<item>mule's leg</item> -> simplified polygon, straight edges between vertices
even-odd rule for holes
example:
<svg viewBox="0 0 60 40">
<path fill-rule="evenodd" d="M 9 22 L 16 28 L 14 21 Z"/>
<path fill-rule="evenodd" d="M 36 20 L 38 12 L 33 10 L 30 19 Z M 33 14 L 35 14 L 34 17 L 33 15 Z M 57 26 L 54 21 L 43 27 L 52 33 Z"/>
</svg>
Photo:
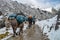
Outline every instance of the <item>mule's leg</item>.
<svg viewBox="0 0 60 40">
<path fill-rule="evenodd" d="M 13 34 L 14 32 L 13 37 L 15 37 L 16 33 L 16 28 L 15 27 L 11 27 L 13 28 Z"/>
<path fill-rule="evenodd" d="M 20 28 L 20 32 L 23 33 L 23 28 L 24 27 Z"/>
<path fill-rule="evenodd" d="M 23 23 L 21 24 L 20 24 L 19 28 L 20 26 L 19 36 L 21 32 L 22 33 L 23 33 L 23 29 L 24 25 Z"/>
<path fill-rule="evenodd" d="M 8 23 L 4 25 L 6 26 L 6 31 L 8 31 L 10 27 L 10 24 Z"/>
</svg>

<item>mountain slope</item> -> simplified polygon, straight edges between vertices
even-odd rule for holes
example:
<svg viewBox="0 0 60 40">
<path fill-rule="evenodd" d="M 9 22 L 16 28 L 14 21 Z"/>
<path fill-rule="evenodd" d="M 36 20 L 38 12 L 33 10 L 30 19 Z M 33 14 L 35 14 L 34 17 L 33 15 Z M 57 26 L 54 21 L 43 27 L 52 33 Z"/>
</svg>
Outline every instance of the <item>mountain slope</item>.
<svg viewBox="0 0 60 40">
<path fill-rule="evenodd" d="M 5 0 L 7 1 L 3 0 L 0 0 L 0 11 L 3 11 L 1 12 L 5 14 L 6 13 L 16 13 L 22 11 L 24 14 L 29 15 L 31 14 L 33 17 L 35 14 L 36 18 L 37 18 L 41 20 L 43 19 L 47 19 L 50 18 L 54 16 L 54 14 L 52 14 L 49 12 L 41 10 L 38 8 L 31 8 L 31 6 L 20 3 L 16 2 L 18 1 L 14 1 L 8 0 L 9 1 Z"/>
</svg>

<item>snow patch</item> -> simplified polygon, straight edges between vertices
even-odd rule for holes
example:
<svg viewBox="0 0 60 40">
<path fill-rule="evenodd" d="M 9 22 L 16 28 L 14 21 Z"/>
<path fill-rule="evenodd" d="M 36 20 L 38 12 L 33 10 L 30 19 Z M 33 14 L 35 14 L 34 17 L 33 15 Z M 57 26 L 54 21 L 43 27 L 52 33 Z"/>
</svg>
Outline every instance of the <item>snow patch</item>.
<svg viewBox="0 0 60 40">
<path fill-rule="evenodd" d="M 9 36 L 7 36 L 1 40 L 6 40 L 12 36 L 13 32 L 12 27 L 10 27 L 8 31 L 9 32 Z M 0 34 L 5 34 L 6 32 L 6 27 L 0 29 Z M 25 29 L 29 26 L 26 24 L 24 24 L 24 26 L 23 30 L 27 30 Z M 19 28 L 17 28 L 16 32 L 19 32 Z"/>
<path fill-rule="evenodd" d="M 59 29 L 55 31 L 55 25 L 56 25 L 57 15 L 55 17 L 51 18 L 52 19 L 42 20 L 42 21 L 38 21 L 35 23 L 40 26 L 40 27 L 43 30 L 43 35 L 44 33 L 47 33 L 48 37 L 50 40 L 60 40 L 60 28 Z M 51 31 L 50 31 L 50 27 L 54 27 L 51 29 Z M 50 31 L 50 32 L 49 31 Z"/>
</svg>

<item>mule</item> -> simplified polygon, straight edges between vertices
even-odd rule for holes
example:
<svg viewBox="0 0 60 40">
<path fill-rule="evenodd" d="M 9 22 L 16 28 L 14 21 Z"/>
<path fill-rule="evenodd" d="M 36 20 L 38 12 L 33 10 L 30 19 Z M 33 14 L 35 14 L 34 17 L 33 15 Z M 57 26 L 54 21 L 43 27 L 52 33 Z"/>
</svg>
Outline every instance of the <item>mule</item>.
<svg viewBox="0 0 60 40">
<path fill-rule="evenodd" d="M 19 34 L 20 36 L 20 33 L 23 33 L 23 29 L 24 25 L 23 23 L 19 24 L 16 19 L 16 18 L 12 19 L 9 19 L 10 24 L 11 23 L 14 35 L 13 33 L 14 38 L 16 34 L 17 35 L 16 31 L 18 27 L 19 29 L 20 27 Z"/>
</svg>

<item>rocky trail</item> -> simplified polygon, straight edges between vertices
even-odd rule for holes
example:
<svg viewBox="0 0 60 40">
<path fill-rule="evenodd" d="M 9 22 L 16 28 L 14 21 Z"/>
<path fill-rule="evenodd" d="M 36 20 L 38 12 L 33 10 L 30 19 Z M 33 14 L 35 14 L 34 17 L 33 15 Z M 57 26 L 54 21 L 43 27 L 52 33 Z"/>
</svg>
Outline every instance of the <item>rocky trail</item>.
<svg viewBox="0 0 60 40">
<path fill-rule="evenodd" d="M 33 26 L 29 29 L 27 29 L 23 32 L 24 33 L 19 36 L 13 37 L 8 38 L 7 40 L 50 40 L 46 37 L 49 37 L 44 34 L 43 33 L 41 30 L 41 28 L 37 25 L 31 25 Z"/>
</svg>

